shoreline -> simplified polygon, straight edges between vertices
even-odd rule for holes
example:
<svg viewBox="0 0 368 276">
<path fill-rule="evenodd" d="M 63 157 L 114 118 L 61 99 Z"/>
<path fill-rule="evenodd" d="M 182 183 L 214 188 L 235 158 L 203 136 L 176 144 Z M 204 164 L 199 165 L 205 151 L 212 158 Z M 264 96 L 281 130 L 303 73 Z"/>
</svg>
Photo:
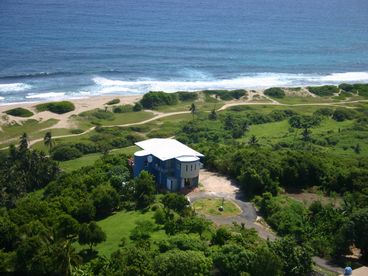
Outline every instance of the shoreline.
<svg viewBox="0 0 368 276">
<path fill-rule="evenodd" d="M 68 101 L 72 102 L 75 106 L 75 110 L 62 114 L 58 114 L 47 111 L 40 112 L 36 112 L 35 106 L 40 103 L 47 102 L 54 102 L 53 100 L 27 103 L 15 103 L 11 105 L 0 105 L 0 126 L 7 122 L 4 118 L 4 116 L 8 117 L 9 121 L 19 123 L 30 119 L 34 119 L 38 121 L 46 121 L 50 119 L 54 119 L 59 120 L 52 128 L 69 128 L 73 125 L 68 121 L 71 116 L 80 114 L 80 113 L 98 108 L 103 108 L 107 102 L 113 99 L 120 99 L 120 103 L 117 105 L 129 104 L 133 104 L 142 98 L 143 95 L 126 96 L 118 96 L 114 95 L 108 96 L 94 96 L 86 98 L 80 99 L 64 99 L 59 101 Z M 28 109 L 34 113 L 34 115 L 29 117 L 17 117 L 5 114 L 1 112 L 20 107 Z"/>
</svg>

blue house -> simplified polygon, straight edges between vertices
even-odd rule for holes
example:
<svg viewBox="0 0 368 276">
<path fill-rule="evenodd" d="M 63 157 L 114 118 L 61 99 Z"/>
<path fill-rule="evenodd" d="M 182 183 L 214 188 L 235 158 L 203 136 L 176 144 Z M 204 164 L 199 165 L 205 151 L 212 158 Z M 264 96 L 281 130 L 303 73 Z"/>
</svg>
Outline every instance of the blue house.
<svg viewBox="0 0 368 276">
<path fill-rule="evenodd" d="M 134 153 L 134 165 L 133 170 L 135 178 L 143 170 L 147 171 L 155 176 L 156 182 L 160 188 L 167 189 L 171 191 L 177 191 L 184 188 L 189 188 L 197 186 L 199 181 L 199 172 L 202 165 L 200 160 L 203 156 L 202 154 L 173 139 L 156 138 L 134 143 L 143 150 Z"/>
</svg>

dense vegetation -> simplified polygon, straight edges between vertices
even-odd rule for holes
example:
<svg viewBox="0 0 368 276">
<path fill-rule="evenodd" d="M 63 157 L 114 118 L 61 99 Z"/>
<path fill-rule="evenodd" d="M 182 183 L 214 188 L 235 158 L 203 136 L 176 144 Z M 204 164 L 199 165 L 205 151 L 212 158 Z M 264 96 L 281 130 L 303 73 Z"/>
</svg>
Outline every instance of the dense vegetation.
<svg viewBox="0 0 368 276">
<path fill-rule="evenodd" d="M 342 90 L 346 92 L 358 94 L 358 95 L 366 97 L 368 96 L 368 84 L 349 84 L 343 83 L 345 84 L 340 84 L 339 87 Z"/>
<path fill-rule="evenodd" d="M 351 249 L 355 246 L 359 248 L 362 255 L 362 260 L 368 260 L 368 242 L 361 238 L 368 229 L 367 209 L 368 205 L 368 159 L 366 154 L 362 154 L 360 144 L 351 145 L 352 152 L 343 158 L 328 148 L 335 148 L 341 137 L 360 137 L 361 144 L 368 133 L 368 127 L 366 117 L 367 111 L 363 108 L 352 110 L 344 108 L 331 109 L 327 108 L 319 108 L 311 115 L 301 115 L 289 110 L 274 110 L 268 113 L 247 112 L 247 108 L 236 107 L 237 113 L 226 112 L 213 117 L 198 116 L 197 120 L 185 124 L 177 135 L 178 139 L 193 146 L 205 155 L 204 165 L 209 169 L 217 171 L 238 180 L 241 188 L 250 198 L 255 196 L 255 201 L 269 224 L 282 236 L 291 236 L 308 248 L 316 255 L 339 260 L 346 254 L 351 254 Z M 289 125 L 290 137 L 282 142 L 262 144 L 253 134 L 245 144 L 241 138 L 256 125 L 286 120 Z M 283 191 L 300 191 L 311 188 L 318 189 L 327 195 L 337 195 L 343 198 L 343 204 L 339 206 L 327 206 L 317 202 L 309 207 L 281 195 Z M 327 120 L 341 121 L 354 120 L 352 127 L 343 132 L 338 128 L 338 133 L 326 132 L 325 136 L 314 134 L 314 130 Z"/>
<path fill-rule="evenodd" d="M 140 102 L 144 108 L 151 109 L 157 108 L 158 106 L 165 105 L 174 105 L 178 103 L 178 98 L 177 94 L 173 93 L 157 92 L 151 92 L 144 94 L 143 98 L 140 101 Z"/>
<path fill-rule="evenodd" d="M 247 95 L 247 91 L 243 89 L 240 89 L 236 90 L 206 90 L 202 92 L 206 95 L 211 95 L 217 97 L 215 98 L 219 97 L 222 100 L 228 100 L 239 99 L 242 97 Z"/>
<path fill-rule="evenodd" d="M 29 117 L 33 116 L 33 112 L 32 112 L 29 110 L 24 108 L 18 107 L 19 108 L 14 108 L 3 112 L 9 115 L 20 117 Z"/>
<path fill-rule="evenodd" d="M 348 108 L 332 106 L 328 107 L 236 106 L 217 113 L 216 108 L 204 113 L 197 104 L 190 105 L 191 114 L 138 126 L 105 128 L 100 123 L 115 120 L 119 114 L 105 110 L 87 111 L 79 117 L 94 119 L 96 128 L 81 139 L 74 137 L 73 141 L 54 143 L 50 132 L 46 133 L 43 141 L 50 153 L 50 158 L 38 151 L 29 149 L 26 134 L 21 137 L 19 145 L 0 153 L 0 272 L 40 275 L 49 274 L 122 275 L 309 275 L 312 269 L 311 255 L 339 261 L 343 266 L 353 261 L 345 256 L 354 253 L 361 263 L 368 263 L 368 175 L 367 140 L 368 135 L 367 104 L 353 104 Z M 247 229 L 241 224 L 218 227 L 194 212 L 185 197 L 177 194 L 160 194 L 156 189 L 153 176 L 145 172 L 133 180 L 129 156 L 109 153 L 110 149 L 131 146 L 136 141 L 151 137 L 174 137 L 206 155 L 203 162 L 208 169 L 224 174 L 238 181 L 241 189 L 255 204 L 266 221 L 280 237 L 274 242 L 261 240 L 255 231 Z M 197 93 L 173 93 L 163 97 L 160 92 L 152 92 L 147 101 L 156 106 L 173 104 L 172 97 L 188 111 L 188 103 L 200 99 Z M 52 159 L 63 161 L 94 152 L 104 153 L 96 163 L 68 173 L 62 171 Z M 289 194 L 296 192 L 301 193 L 305 191 L 317 192 L 327 199 L 335 198 L 337 203 L 295 201 Z M 116 233 L 113 223 L 108 229 L 104 222 L 121 214 L 132 214 L 121 217 L 146 218 L 132 221 L 119 221 L 119 225 L 135 225 L 128 232 Z M 135 115 L 133 106 L 121 105 L 117 111 Z M 109 238 L 112 232 L 121 240 L 112 249 Z M 338 87 L 347 93 L 358 93 L 349 84 Z M 215 101 L 223 92 L 206 92 L 206 96 Z M 231 92 L 237 97 L 246 94 Z M 361 84 L 359 92 L 365 89 Z"/>
<path fill-rule="evenodd" d="M 308 90 L 312 93 L 318 96 L 331 96 L 339 92 L 339 88 L 337 86 L 331 85 L 325 85 L 323 86 L 317 86 L 311 87 L 313 86 L 308 87 Z"/>
<path fill-rule="evenodd" d="M 307 275 L 311 270 L 311 256 L 307 249 L 299 245 L 292 238 L 282 239 L 275 242 L 265 242 L 258 237 L 255 231 L 246 229 L 241 225 L 217 228 L 210 222 L 198 216 L 191 210 L 185 197 L 177 194 L 166 194 L 158 197 L 153 176 L 143 171 L 137 179 L 132 179 L 128 157 L 123 155 L 106 155 L 93 166 L 87 167 L 71 173 L 64 173 L 45 180 L 48 185 L 42 190 L 19 198 L 14 205 L 2 210 L 0 217 L 0 271 L 34 275 L 57 274 L 68 275 L 72 273 L 92 275 L 208 275 L 217 270 L 222 275 L 237 275 L 243 272 L 252 275 Z M 104 218 L 117 211 L 134 210 L 145 212 L 150 209 L 154 210 L 154 221 L 136 221 L 136 226 L 127 237 L 122 237 L 120 248 L 109 256 L 99 256 L 95 246 L 106 241 L 106 234 L 96 221 Z M 165 238 L 153 241 L 152 234 L 157 231 L 165 231 Z M 24 147 L 25 152 L 30 155 L 39 154 Z M 14 149 L 3 157 L 10 158 Z M 44 162 L 55 164 L 46 157 Z M 21 161 L 23 157 L 18 155 L 16 162 Z"/>
<path fill-rule="evenodd" d="M 283 89 L 276 87 L 272 87 L 274 88 L 269 88 L 264 90 L 264 94 L 271 97 L 277 98 L 281 98 L 285 97 L 285 93 Z"/>
<path fill-rule="evenodd" d="M 56 102 L 44 103 L 36 105 L 37 112 L 48 111 L 59 114 L 63 114 L 74 110 L 75 108 L 74 104 L 72 102 L 66 101 L 59 101 L 61 102 Z"/>
</svg>

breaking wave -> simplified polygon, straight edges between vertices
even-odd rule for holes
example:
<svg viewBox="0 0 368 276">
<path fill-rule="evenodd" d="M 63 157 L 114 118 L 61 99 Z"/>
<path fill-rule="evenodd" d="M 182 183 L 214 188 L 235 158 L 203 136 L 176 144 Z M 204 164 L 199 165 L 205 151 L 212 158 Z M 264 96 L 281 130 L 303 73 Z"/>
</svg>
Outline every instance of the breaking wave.
<svg viewBox="0 0 368 276">
<path fill-rule="evenodd" d="M 7 84 L 0 84 L 0 92 L 18 92 L 27 90 L 32 88 L 32 86 L 28 84 L 22 83 L 9 83 Z"/>
<path fill-rule="evenodd" d="M 195 91 L 213 89 L 228 89 L 251 88 L 264 88 L 276 86 L 288 87 L 295 86 L 317 85 L 334 84 L 339 84 L 345 82 L 368 82 L 368 72 L 348 72 L 346 73 L 336 73 L 323 75 L 317 74 L 297 74 L 275 73 L 263 73 L 246 75 L 230 79 L 214 79 L 210 78 L 206 80 L 165 80 L 145 79 L 130 81 L 111 79 L 97 76 L 92 79 L 96 86 L 95 88 L 100 94 L 119 93 L 145 93 L 149 91 L 163 91 L 167 92 L 186 91 Z"/>
</svg>

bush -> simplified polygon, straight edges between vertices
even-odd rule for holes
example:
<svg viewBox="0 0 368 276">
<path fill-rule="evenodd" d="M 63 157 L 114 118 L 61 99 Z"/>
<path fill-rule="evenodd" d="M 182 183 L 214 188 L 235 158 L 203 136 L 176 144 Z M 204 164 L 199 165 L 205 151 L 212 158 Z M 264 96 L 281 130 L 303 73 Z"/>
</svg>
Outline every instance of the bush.
<svg viewBox="0 0 368 276">
<path fill-rule="evenodd" d="M 141 103 L 139 102 L 135 103 L 135 104 L 133 108 L 134 113 L 135 112 L 139 112 L 139 111 L 143 110 L 143 107 Z"/>
<path fill-rule="evenodd" d="M 98 119 L 103 120 L 112 120 L 114 118 L 114 114 L 111 112 L 106 111 L 105 113 L 105 111 L 101 109 L 97 109 L 96 111 L 93 111 L 90 115 Z"/>
<path fill-rule="evenodd" d="M 62 101 L 58 102 L 53 102 L 40 104 L 36 105 L 36 108 L 38 112 L 47 111 L 54 112 L 52 113 L 62 114 L 75 110 L 75 107 L 73 103 L 68 101 Z"/>
<path fill-rule="evenodd" d="M 325 86 L 308 87 L 308 90 L 312 93 L 319 96 L 331 96 L 334 94 L 339 92 L 339 88 L 337 86 L 331 85 L 323 85 Z"/>
<path fill-rule="evenodd" d="M 97 147 L 94 144 L 90 143 L 77 143 L 73 146 L 82 153 L 85 154 L 94 153 L 98 151 Z"/>
<path fill-rule="evenodd" d="M 163 92 L 159 91 L 161 92 L 152 92 L 146 93 L 140 101 L 140 102 L 144 108 L 151 109 L 157 108 L 158 106 L 167 105 L 173 105 L 177 104 L 178 100 L 178 98 L 177 94 L 173 93 L 167 93 Z"/>
<path fill-rule="evenodd" d="M 177 94 L 180 101 L 194 101 L 198 99 L 198 94 L 194 92 L 178 92 L 175 94 Z"/>
<path fill-rule="evenodd" d="M 54 160 L 61 161 L 65 161 L 74 159 L 78 158 L 82 156 L 82 154 L 78 149 L 73 146 L 67 145 L 59 145 L 54 148 L 51 155 Z"/>
<path fill-rule="evenodd" d="M 333 115 L 334 111 L 332 109 L 328 108 L 321 108 L 314 112 L 314 115 L 319 116 L 324 116 L 329 117 Z"/>
<path fill-rule="evenodd" d="M 112 105 L 120 103 L 120 99 L 116 98 L 117 99 L 113 99 L 107 102 L 106 105 Z"/>
<path fill-rule="evenodd" d="M 228 100 L 238 99 L 245 95 L 246 95 L 247 91 L 242 89 L 237 89 L 239 90 L 208 90 L 202 91 L 207 95 L 215 95 L 216 97 L 220 97 L 220 99 L 225 101 Z"/>
<path fill-rule="evenodd" d="M 13 108 L 15 109 L 11 109 L 4 112 L 5 113 L 9 115 L 20 117 L 30 117 L 34 115 L 33 112 L 29 111 L 28 109 L 20 108 Z"/>
<path fill-rule="evenodd" d="M 354 87 L 354 91 L 358 93 L 361 96 L 368 96 L 368 84 L 355 84 L 353 85 Z"/>
<path fill-rule="evenodd" d="M 114 107 L 113 112 L 116 113 L 125 113 L 132 112 L 133 110 L 133 106 L 131 105 L 122 105 Z"/>
<path fill-rule="evenodd" d="M 265 90 L 264 89 L 264 94 L 270 97 L 277 98 L 281 98 L 285 97 L 285 93 L 283 89 L 276 87 L 271 87 L 273 88 L 269 88 Z"/>
<path fill-rule="evenodd" d="M 78 129 L 72 129 L 71 128 L 70 133 L 75 134 L 80 134 L 84 132 L 84 130 L 82 129 L 76 128 Z"/>
<path fill-rule="evenodd" d="M 354 118 L 355 116 L 354 112 L 351 110 L 350 110 L 343 108 L 337 108 L 334 112 L 332 116 L 332 117 L 335 121 L 342 122 L 340 121 L 350 120 Z"/>
<path fill-rule="evenodd" d="M 343 83 L 338 86 L 341 90 L 342 90 L 346 92 L 353 92 L 354 88 L 354 86 L 350 84 L 344 83 Z"/>
</svg>

